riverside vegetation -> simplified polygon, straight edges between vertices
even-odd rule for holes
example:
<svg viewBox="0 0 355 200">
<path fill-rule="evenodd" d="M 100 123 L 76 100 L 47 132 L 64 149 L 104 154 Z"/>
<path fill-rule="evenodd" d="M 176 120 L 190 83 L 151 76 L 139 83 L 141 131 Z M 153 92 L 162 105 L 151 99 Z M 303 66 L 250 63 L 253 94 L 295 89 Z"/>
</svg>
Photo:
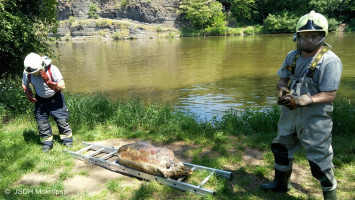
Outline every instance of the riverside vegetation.
<svg viewBox="0 0 355 200">
<path fill-rule="evenodd" d="M 213 177 L 206 187 L 217 191 L 216 196 L 201 196 L 178 191 L 170 187 L 157 184 L 153 181 L 144 183 L 137 189 L 122 186 L 122 180 L 116 179 L 108 181 L 102 191 L 91 197 L 84 193 L 73 196 L 42 194 L 14 195 L 16 189 L 38 189 L 63 191 L 63 181 L 79 174 L 85 176 L 85 172 L 73 172 L 74 158 L 62 152 L 64 146 L 59 145 L 59 135 L 54 136 L 56 143 L 54 149 L 48 154 L 42 153 L 36 125 L 33 115 L 33 105 L 27 101 L 19 84 L 21 79 L 1 80 L 0 87 L 0 124 L 0 174 L 1 178 L 0 189 L 3 198 L 8 199 L 18 199 L 23 197 L 30 199 L 103 199 L 111 198 L 122 199 L 293 199 L 318 199 L 314 194 L 320 193 L 318 181 L 311 177 L 304 181 L 310 182 L 312 188 L 308 191 L 303 188 L 293 189 L 287 194 L 264 193 L 258 189 L 257 185 L 272 178 L 273 155 L 269 150 L 269 145 L 277 133 L 277 123 L 280 111 L 279 106 L 272 106 L 261 111 L 253 108 L 247 108 L 243 111 L 228 110 L 221 119 L 214 118 L 210 121 L 201 121 L 192 113 L 179 111 L 169 105 L 149 103 L 136 99 L 122 101 L 109 99 L 103 94 L 65 94 L 70 112 L 70 121 L 75 137 L 74 149 L 78 150 L 82 141 L 94 141 L 118 138 L 137 138 L 163 144 L 167 144 L 178 141 L 196 146 L 188 151 L 191 158 L 192 163 L 220 169 L 232 171 L 236 180 L 228 181 L 218 177 Z M 338 97 L 335 103 L 335 109 L 332 116 L 334 122 L 333 139 L 335 172 L 338 180 L 339 188 L 339 199 L 350 199 L 354 198 L 355 162 L 355 151 L 353 134 L 355 130 L 355 106 L 347 100 Z M 43 183 L 39 185 L 28 186 L 15 184 L 25 174 L 32 173 L 53 174 L 60 168 L 59 177 L 54 184 Z M 238 167 L 242 165 L 242 155 L 247 153 L 251 148 L 261 152 L 264 163 L 259 165 Z M 304 151 L 299 151 L 296 156 L 296 163 L 308 169 L 308 164 Z M 197 183 L 196 179 L 205 177 L 203 172 L 194 175 L 190 181 Z M 202 155 L 202 150 L 207 147 L 210 151 Z M 2 194 L 8 188 L 11 194 Z"/>
</svg>

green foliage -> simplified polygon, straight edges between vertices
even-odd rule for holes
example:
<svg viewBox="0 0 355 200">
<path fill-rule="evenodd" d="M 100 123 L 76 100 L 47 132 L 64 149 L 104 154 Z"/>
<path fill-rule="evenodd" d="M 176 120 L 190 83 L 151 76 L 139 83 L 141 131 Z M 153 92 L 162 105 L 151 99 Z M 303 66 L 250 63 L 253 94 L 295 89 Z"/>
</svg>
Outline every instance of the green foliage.
<svg viewBox="0 0 355 200">
<path fill-rule="evenodd" d="M 288 0 L 284 1 L 268 0 L 263 1 L 249 0 L 218 0 L 223 3 L 230 3 L 231 5 L 230 9 L 231 15 L 236 21 L 238 27 L 248 25 L 261 24 L 268 25 L 267 30 L 272 33 L 286 32 L 289 32 L 294 29 L 296 23 L 292 24 L 293 18 L 297 18 L 297 19 L 313 10 L 322 14 L 329 19 L 330 31 L 334 31 L 340 23 L 349 23 L 355 16 L 355 1 L 351 0 L 313 0 L 309 1 L 299 0 Z"/>
<path fill-rule="evenodd" d="M 329 25 L 328 30 L 331 31 L 336 31 L 341 23 L 342 22 L 338 21 L 334 18 L 330 18 L 329 20 L 328 18 L 328 27 Z"/>
<path fill-rule="evenodd" d="M 225 16 L 223 12 L 222 11 L 222 5 L 218 2 L 213 2 L 206 0 L 183 0 L 180 4 L 180 12 L 185 20 L 189 21 L 191 27 L 193 27 L 199 29 L 203 29 L 207 28 L 216 27 L 217 31 L 221 31 L 224 27 Z"/>
<path fill-rule="evenodd" d="M 354 121 L 355 117 L 355 105 L 350 102 L 351 101 L 343 98 L 341 99 L 337 99 L 334 103 L 334 110 L 331 115 L 331 116 L 333 120 L 333 133 L 341 135 L 346 134 L 353 134 L 355 130 L 355 125 Z"/>
<path fill-rule="evenodd" d="M 125 7 L 125 5 L 126 7 L 128 3 L 127 0 L 122 0 L 121 2 L 121 6 Z"/>
<path fill-rule="evenodd" d="M 76 18 L 74 16 L 70 16 L 69 19 L 69 23 L 72 24 L 76 21 Z"/>
<path fill-rule="evenodd" d="M 285 12 L 281 15 L 277 15 L 269 14 L 269 15 L 264 22 L 264 28 L 267 32 L 274 33 L 294 32 L 295 32 L 295 27 L 297 23 L 298 19 L 299 18 L 295 16 L 292 14 L 287 13 L 289 12 Z"/>
<path fill-rule="evenodd" d="M 89 6 L 89 11 L 88 15 L 89 13 L 89 18 L 96 19 L 100 18 L 99 17 L 98 13 L 96 13 L 100 10 L 99 9 L 96 4 L 91 3 Z"/>
<path fill-rule="evenodd" d="M 230 10 L 231 8 L 232 17 L 234 17 L 237 21 L 237 23 L 240 27 L 240 25 L 249 24 L 256 24 L 254 23 L 258 21 L 258 16 L 259 18 L 257 11 L 255 11 L 255 1 L 253 0 L 234 0 L 232 4 Z"/>
<path fill-rule="evenodd" d="M 264 133 L 268 133 L 277 131 L 277 122 L 279 118 L 280 113 L 280 109 L 277 105 L 270 108 L 260 111 L 255 108 L 246 108 L 245 110 L 241 111 L 236 110 L 232 109 L 231 110 L 227 110 L 225 115 L 223 116 L 221 121 L 216 125 L 222 130 L 234 134 L 241 134 Z"/>
<path fill-rule="evenodd" d="M 20 0 L 2 0 L 0 3 L 0 63 L 0 72 L 1 76 L 6 76 L 10 74 L 20 74 L 23 69 L 23 61 L 25 56 L 31 52 L 35 52 L 39 54 L 52 56 L 53 52 L 47 42 L 47 35 L 51 32 L 55 33 L 58 24 L 57 21 L 57 0 L 30 0 L 26 1 Z"/>
<path fill-rule="evenodd" d="M 2 112 L 7 113 L 11 115 L 15 113 L 21 113 L 23 114 L 28 113 L 32 113 L 33 104 L 29 103 L 25 95 L 21 86 L 21 81 L 19 78 L 17 79 L 3 78 L 5 79 L 0 79 L 0 94 L 1 92 L 0 99 L 0 108 L 3 108 Z"/>
</svg>

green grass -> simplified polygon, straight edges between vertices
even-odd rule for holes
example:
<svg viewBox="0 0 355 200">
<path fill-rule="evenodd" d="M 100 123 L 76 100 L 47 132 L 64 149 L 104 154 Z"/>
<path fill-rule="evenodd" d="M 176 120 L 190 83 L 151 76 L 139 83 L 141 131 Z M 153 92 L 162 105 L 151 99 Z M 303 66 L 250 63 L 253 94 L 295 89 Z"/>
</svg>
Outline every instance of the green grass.
<svg viewBox="0 0 355 200">
<path fill-rule="evenodd" d="M 92 196 L 85 192 L 71 196 L 47 194 L 37 194 L 15 195 L 16 190 L 40 190 L 63 191 L 65 181 L 77 175 L 88 176 L 88 172 L 84 171 L 73 172 L 74 158 L 62 152 L 64 146 L 60 145 L 59 135 L 55 135 L 55 142 L 54 149 L 48 154 L 42 153 L 35 120 L 33 114 L 33 104 L 27 103 L 20 88 L 13 84 L 17 81 L 9 81 L 0 83 L 0 90 L 2 94 L 0 98 L 0 139 L 0 199 L 149 199 L 291 199 L 318 199 L 314 194 L 320 193 L 319 183 L 312 177 L 308 177 L 305 181 L 313 187 L 307 190 L 301 185 L 301 189 L 293 189 L 287 194 L 265 193 L 259 190 L 258 185 L 271 181 L 273 172 L 273 156 L 269 149 L 271 142 L 277 133 L 277 122 L 280 112 L 278 105 L 261 111 L 254 108 L 248 108 L 243 111 L 228 110 L 219 122 L 215 118 L 210 121 L 204 122 L 198 121 L 193 113 L 179 112 L 169 105 L 156 104 L 135 99 L 124 101 L 114 101 L 107 98 L 102 94 L 91 95 L 85 94 L 65 94 L 71 117 L 69 122 L 73 129 L 75 142 L 73 149 L 78 150 L 82 141 L 94 141 L 117 138 L 137 138 L 164 144 L 180 141 L 192 146 L 183 153 L 195 164 L 231 171 L 235 178 L 230 181 L 213 176 L 206 186 L 216 191 L 216 196 L 201 196 L 190 193 L 181 192 L 168 186 L 158 184 L 154 181 L 144 182 L 136 180 L 137 186 L 124 185 L 124 180 L 118 179 L 107 181 L 103 190 Z M 341 98 L 335 102 L 335 109 L 332 115 L 334 123 L 333 140 L 335 173 L 337 177 L 339 186 L 338 199 L 351 199 L 354 195 L 353 189 L 355 180 L 354 139 L 352 135 L 355 130 L 354 116 L 355 112 L 354 105 Z M 54 184 L 42 183 L 38 185 L 18 185 L 17 182 L 26 174 L 31 173 L 57 175 Z M 243 155 L 249 154 L 250 148 L 262 152 L 264 164 L 256 166 L 243 164 Z M 296 155 L 295 163 L 306 169 L 310 169 L 304 151 L 299 151 Z M 192 181 L 203 178 L 205 174 L 201 171 L 187 181 Z M 54 123 L 51 121 L 54 132 L 58 132 Z M 4 194 L 6 189 L 10 189 L 10 194 Z"/>
</svg>

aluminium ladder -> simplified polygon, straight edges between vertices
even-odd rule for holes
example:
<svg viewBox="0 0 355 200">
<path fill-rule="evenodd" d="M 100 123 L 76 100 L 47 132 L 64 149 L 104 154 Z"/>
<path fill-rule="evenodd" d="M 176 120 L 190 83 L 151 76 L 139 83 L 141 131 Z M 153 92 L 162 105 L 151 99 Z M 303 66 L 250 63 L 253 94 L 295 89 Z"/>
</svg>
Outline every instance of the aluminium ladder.
<svg viewBox="0 0 355 200">
<path fill-rule="evenodd" d="M 225 171 L 193 164 L 183 162 L 183 164 L 190 168 L 192 171 L 197 170 L 204 170 L 210 173 L 199 185 L 194 185 L 187 183 L 183 182 L 185 177 L 176 180 L 150 174 L 126 167 L 118 163 L 116 158 L 113 162 L 108 160 L 117 157 L 117 151 L 119 150 L 112 147 L 107 147 L 99 145 L 83 142 L 82 144 L 87 146 L 75 152 L 67 150 L 62 151 L 69 153 L 74 157 L 83 161 L 88 164 L 92 164 L 100 166 L 116 172 L 127 174 L 147 180 L 154 180 L 161 184 L 167 185 L 184 191 L 187 191 L 202 195 L 209 194 L 215 194 L 215 191 L 210 190 L 202 187 L 209 179 L 213 174 L 220 176 L 229 180 L 232 178 L 232 173 L 228 171 Z"/>
</svg>

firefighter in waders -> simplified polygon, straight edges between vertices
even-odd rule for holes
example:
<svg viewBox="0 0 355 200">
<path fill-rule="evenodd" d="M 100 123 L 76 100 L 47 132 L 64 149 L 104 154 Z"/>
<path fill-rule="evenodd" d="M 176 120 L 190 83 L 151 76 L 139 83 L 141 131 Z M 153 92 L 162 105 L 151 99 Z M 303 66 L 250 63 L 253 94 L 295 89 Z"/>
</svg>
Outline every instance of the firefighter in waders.
<svg viewBox="0 0 355 200">
<path fill-rule="evenodd" d="M 331 143 L 332 139 L 332 121 L 329 115 L 333 109 L 332 103 L 335 98 L 340 81 L 342 69 L 342 64 L 340 59 L 329 49 L 331 48 L 325 41 L 328 34 L 328 23 L 325 17 L 318 13 L 312 11 L 300 18 L 296 26 L 296 30 L 294 41 L 297 42 L 297 49 L 288 53 L 285 60 L 277 74 L 280 78 L 277 85 L 279 91 L 278 104 L 282 105 L 280 118 L 278 124 L 278 134 L 271 144 L 271 149 L 274 155 L 275 163 L 275 176 L 272 183 L 261 185 L 261 189 L 266 191 L 281 192 L 287 192 L 290 188 L 289 182 L 292 171 L 292 163 L 294 159 L 294 155 L 301 147 L 305 148 L 306 154 L 309 162 L 312 175 L 319 180 L 322 188 L 324 199 L 331 200 L 337 199 L 336 192 L 337 184 L 332 167 L 333 151 Z"/>
<path fill-rule="evenodd" d="M 53 117 L 57 125 L 62 143 L 68 147 L 71 147 L 73 143 L 72 131 L 68 123 L 69 114 L 67 106 L 65 104 L 65 100 L 61 90 L 65 90 L 65 83 L 61 74 L 58 68 L 51 64 L 51 60 L 45 56 L 42 57 L 34 53 L 29 53 L 24 60 L 24 66 L 25 68 L 23 73 L 22 86 L 26 96 L 29 101 L 35 104 L 35 116 L 38 126 L 39 134 L 44 152 L 48 152 L 53 146 L 53 135 L 49 120 L 49 116 Z M 36 93 L 35 97 L 34 97 L 30 87 L 30 82 L 33 86 Z"/>
</svg>

